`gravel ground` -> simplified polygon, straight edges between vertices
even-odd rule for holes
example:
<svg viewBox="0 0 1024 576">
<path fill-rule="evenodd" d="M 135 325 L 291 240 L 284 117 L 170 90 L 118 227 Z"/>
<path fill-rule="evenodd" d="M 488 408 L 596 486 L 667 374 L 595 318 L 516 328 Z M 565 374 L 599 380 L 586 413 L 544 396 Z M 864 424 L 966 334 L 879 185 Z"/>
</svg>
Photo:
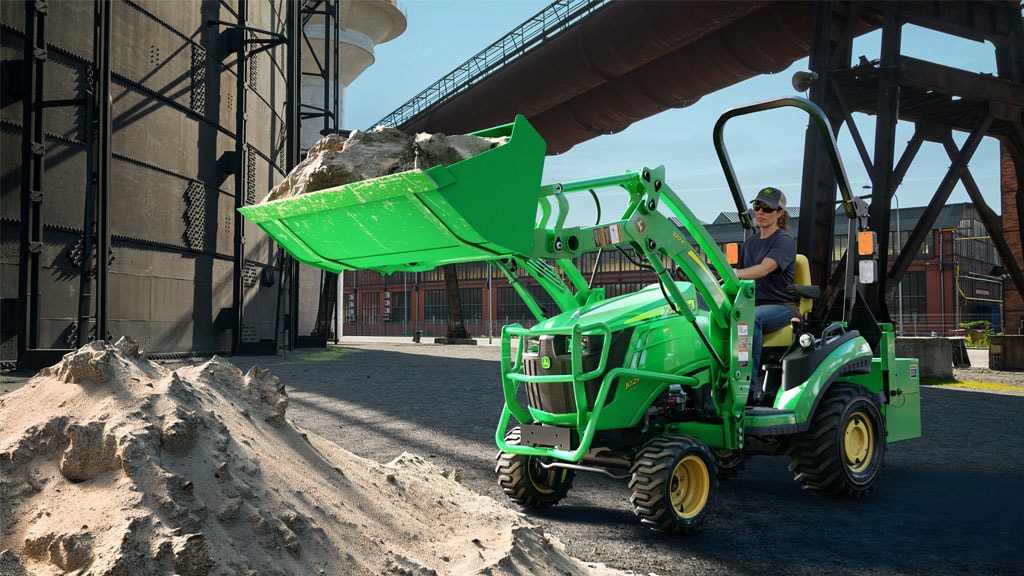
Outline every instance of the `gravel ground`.
<svg viewBox="0 0 1024 576">
<path fill-rule="evenodd" d="M 922 391 L 922 438 L 889 445 L 880 488 L 863 501 L 826 500 L 803 492 L 789 474 L 785 457 L 756 457 L 739 477 L 720 484 L 712 517 L 700 534 L 689 537 L 662 535 L 642 527 L 629 506 L 626 482 L 588 473 L 578 474 L 572 491 L 558 506 L 529 516 L 565 543 L 571 556 L 646 575 L 748 574 L 939 575 L 967 574 L 1024 575 L 1024 498 L 1024 460 L 1024 372 L 993 372 L 973 350 L 971 368 L 953 371 L 961 381 L 1001 384 L 992 390 L 976 386 L 925 386 Z M 445 470 L 454 470 L 461 483 L 514 509 L 499 489 L 494 476 L 495 428 L 501 409 L 499 350 L 496 346 L 447 346 L 378 339 L 371 341 L 347 341 L 337 348 L 291 352 L 285 357 L 235 357 L 230 360 L 244 370 L 255 364 L 270 369 L 288 387 L 290 420 L 362 456 L 386 463 L 406 451 L 426 457 Z"/>
<path fill-rule="evenodd" d="M 1024 575 L 1024 536 L 1020 519 L 1024 517 L 1024 463 L 1018 456 L 1024 449 L 1024 373 L 992 371 L 972 357 L 972 368 L 955 371 L 960 380 L 1006 384 L 995 391 L 955 386 L 925 386 L 922 392 L 923 437 L 889 445 L 881 486 L 872 496 L 857 502 L 828 500 L 805 493 L 793 480 L 784 457 L 754 457 L 739 478 L 720 484 L 714 514 L 700 534 L 690 537 L 661 535 L 642 527 L 629 506 L 626 482 L 594 474 L 580 473 L 569 496 L 553 509 L 530 513 L 530 517 L 565 542 L 572 556 L 643 574 L 672 575 L 785 573 L 789 575 L 849 574 L 854 575 L 902 574 L 927 576 L 953 574 Z M 362 341 L 323 351 L 298 353 L 286 358 L 235 358 L 240 368 L 252 363 L 271 368 L 290 388 L 289 418 L 360 455 L 386 463 L 406 450 L 426 457 L 447 470 L 455 470 L 462 483 L 513 508 L 497 486 L 493 470 L 495 428 L 501 408 L 499 349 L 493 346 L 446 346 L 396 341 Z"/>
</svg>

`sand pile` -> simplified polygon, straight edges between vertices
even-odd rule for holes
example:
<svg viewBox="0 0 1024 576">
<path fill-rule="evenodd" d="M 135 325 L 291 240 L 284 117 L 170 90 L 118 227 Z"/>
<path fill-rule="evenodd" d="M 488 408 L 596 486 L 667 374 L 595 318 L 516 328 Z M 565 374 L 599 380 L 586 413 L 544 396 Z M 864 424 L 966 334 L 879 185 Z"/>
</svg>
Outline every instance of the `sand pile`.
<svg viewBox="0 0 1024 576">
<path fill-rule="evenodd" d="M 437 165 L 450 165 L 505 143 L 508 137 L 486 138 L 469 135 L 419 134 L 412 136 L 390 127 L 380 126 L 369 132 L 353 131 L 348 138 L 335 134 L 328 135 L 315 144 L 307 153 L 306 159 L 299 163 L 278 186 L 274 187 L 262 202 L 272 201 L 395 173 L 416 169 L 425 170 Z"/>
<path fill-rule="evenodd" d="M 172 371 L 148 360 L 135 343 L 124 339 L 113 345 L 97 342 L 65 356 L 60 363 L 39 373 L 22 388 L 0 397 L 0 574 L 170 575 L 245 574 L 251 575 L 468 574 L 609 574 L 613 571 L 567 558 L 560 545 L 518 514 L 468 490 L 425 459 L 407 454 L 386 465 L 362 459 L 315 435 L 302 430 L 286 419 L 287 393 L 277 377 L 256 367 L 246 373 L 217 356 L 200 365 Z"/>
</svg>

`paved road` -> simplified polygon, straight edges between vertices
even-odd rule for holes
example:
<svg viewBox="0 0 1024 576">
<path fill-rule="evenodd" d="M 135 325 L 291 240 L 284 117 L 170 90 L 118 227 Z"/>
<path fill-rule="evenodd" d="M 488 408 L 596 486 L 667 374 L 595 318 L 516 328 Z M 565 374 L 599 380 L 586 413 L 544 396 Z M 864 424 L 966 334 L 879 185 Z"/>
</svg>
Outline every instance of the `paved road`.
<svg viewBox="0 0 1024 576">
<path fill-rule="evenodd" d="M 644 574 L 673 575 L 705 574 L 870 575 L 902 574 L 927 576 L 961 574 L 1024 575 L 1024 397 L 926 386 L 922 394 L 923 438 L 890 445 L 880 488 L 865 500 L 854 502 L 823 499 L 803 492 L 790 476 L 785 457 L 754 458 L 739 478 L 720 484 L 714 515 L 700 534 L 690 537 L 659 535 L 640 526 L 629 506 L 625 482 L 590 474 L 579 474 L 572 492 L 559 506 L 530 516 L 563 541 L 573 556 Z M 244 370 L 254 363 L 271 369 L 286 385 L 291 401 L 288 418 L 360 455 L 386 463 L 406 450 L 427 457 L 446 470 L 457 469 L 461 482 L 478 492 L 509 504 L 496 485 L 493 469 L 495 425 L 502 405 L 497 347 L 375 342 L 283 357 L 232 358 Z"/>
</svg>

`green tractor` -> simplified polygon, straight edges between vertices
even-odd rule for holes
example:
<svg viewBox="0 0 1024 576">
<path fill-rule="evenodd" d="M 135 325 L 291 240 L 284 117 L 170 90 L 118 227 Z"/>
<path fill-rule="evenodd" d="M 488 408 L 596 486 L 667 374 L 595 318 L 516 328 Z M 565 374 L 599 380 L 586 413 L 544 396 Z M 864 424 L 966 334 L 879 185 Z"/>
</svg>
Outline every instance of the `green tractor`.
<svg viewBox="0 0 1024 576">
<path fill-rule="evenodd" d="M 782 98 L 727 111 L 715 126 L 715 144 L 744 227 L 752 224 L 721 138 L 725 122 L 736 116 L 787 105 L 806 111 L 828 146 L 850 228 L 850 252 L 845 259 L 845 285 L 825 314 L 811 314 L 814 305 L 826 305 L 817 286 L 811 286 L 806 258 L 798 255 L 797 286 L 803 316 L 786 328 L 765 335 L 762 355 L 767 375 L 762 386 L 754 386 L 749 358 L 754 312 L 754 281 L 739 280 L 725 254 L 665 179 L 663 166 L 575 182 L 540 186 L 545 142 L 522 115 L 510 124 L 475 133 L 481 136 L 508 136 L 507 143 L 456 164 L 404 172 L 240 210 L 299 260 L 333 272 L 369 268 L 385 273 L 470 261 L 487 261 L 501 270 L 538 320 L 535 326 L 506 325 L 501 334 L 501 375 L 505 404 L 496 430 L 498 483 L 509 498 L 524 508 L 549 508 L 570 491 L 576 472 L 589 471 L 628 481 L 632 509 L 645 525 L 662 532 L 695 532 L 711 513 L 719 480 L 737 475 L 751 455 L 787 455 L 796 481 L 815 494 L 856 500 L 875 488 L 888 443 L 920 436 L 920 402 L 917 360 L 896 357 L 893 326 L 875 322 L 860 300 L 858 286 L 877 275 L 872 232 L 866 229 L 868 205 L 852 194 L 822 111 L 802 98 Z M 656 274 L 658 282 L 634 293 L 611 298 L 590 285 L 576 264 L 581 254 L 615 249 Z M 584 192 L 598 200 L 606 190 L 625 190 L 630 200 L 620 217 L 585 226 L 566 226 L 570 194 Z M 518 278 L 531 274 L 559 309 L 548 312 Z"/>
</svg>

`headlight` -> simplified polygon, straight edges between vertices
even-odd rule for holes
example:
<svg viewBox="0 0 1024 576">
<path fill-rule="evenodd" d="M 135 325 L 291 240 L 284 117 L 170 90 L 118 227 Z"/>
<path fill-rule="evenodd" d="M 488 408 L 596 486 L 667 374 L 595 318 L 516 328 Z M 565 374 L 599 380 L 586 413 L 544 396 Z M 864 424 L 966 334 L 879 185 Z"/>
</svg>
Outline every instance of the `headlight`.
<svg viewBox="0 0 1024 576">
<path fill-rule="evenodd" d="M 814 344 L 814 339 L 812 335 L 806 332 L 800 334 L 798 338 L 798 343 L 802 348 L 807 349 L 811 348 Z"/>
<path fill-rule="evenodd" d="M 602 350 L 604 339 L 603 335 L 591 335 L 589 336 L 583 336 L 581 343 L 584 356 L 585 355 L 599 354 Z"/>
<path fill-rule="evenodd" d="M 525 349 L 526 353 L 531 354 L 537 354 L 540 348 L 539 343 L 540 341 L 538 337 L 526 337 L 526 343 Z"/>
</svg>

